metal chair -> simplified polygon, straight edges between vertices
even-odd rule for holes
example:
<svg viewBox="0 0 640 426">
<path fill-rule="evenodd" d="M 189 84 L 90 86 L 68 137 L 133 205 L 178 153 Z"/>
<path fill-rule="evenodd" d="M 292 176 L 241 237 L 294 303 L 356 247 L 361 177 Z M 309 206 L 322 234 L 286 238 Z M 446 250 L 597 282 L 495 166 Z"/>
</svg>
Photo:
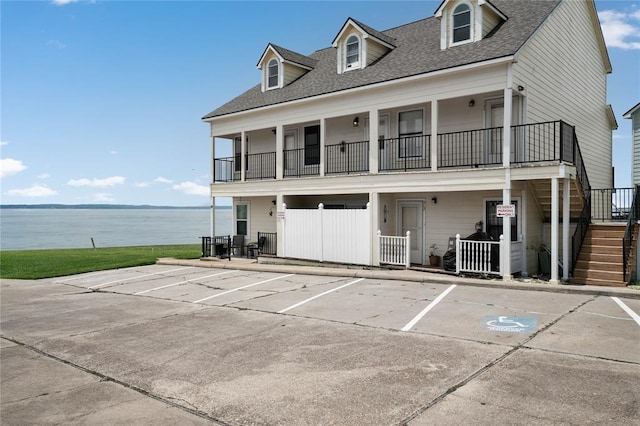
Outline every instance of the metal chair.
<svg viewBox="0 0 640 426">
<path fill-rule="evenodd" d="M 231 248 L 232 252 L 234 255 L 238 255 L 238 251 L 240 256 L 244 256 L 245 239 L 245 235 L 234 235 L 233 238 Z"/>
<path fill-rule="evenodd" d="M 253 258 L 262 254 L 263 249 L 266 242 L 267 238 L 266 236 L 260 236 L 257 243 L 250 243 L 247 247 L 247 256 Z"/>
</svg>

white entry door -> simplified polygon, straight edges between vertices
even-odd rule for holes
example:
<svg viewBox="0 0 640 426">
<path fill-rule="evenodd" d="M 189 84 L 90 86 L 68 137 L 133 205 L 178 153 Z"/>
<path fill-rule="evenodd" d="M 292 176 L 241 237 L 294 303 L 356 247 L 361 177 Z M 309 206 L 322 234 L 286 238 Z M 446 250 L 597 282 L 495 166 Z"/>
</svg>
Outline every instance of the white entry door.
<svg viewBox="0 0 640 426">
<path fill-rule="evenodd" d="M 400 227 L 399 231 L 401 236 L 405 236 L 407 231 L 410 231 L 410 247 L 411 251 L 410 256 L 410 262 L 414 264 L 423 264 L 423 203 L 420 201 L 401 201 L 399 204 L 399 209 Z"/>
<path fill-rule="evenodd" d="M 488 164 L 502 164 L 502 158 L 504 135 L 502 129 L 504 125 L 504 101 L 501 99 L 491 99 L 486 101 L 485 106 L 485 128 L 490 130 L 486 130 L 484 134 L 486 159 Z M 512 135 L 511 148 L 511 161 L 515 161 L 517 152 L 522 152 L 522 139 L 517 135 Z M 512 107 L 512 125 L 517 125 L 519 122 L 519 98 L 514 96 Z M 521 160 L 521 154 L 517 157 Z"/>
</svg>

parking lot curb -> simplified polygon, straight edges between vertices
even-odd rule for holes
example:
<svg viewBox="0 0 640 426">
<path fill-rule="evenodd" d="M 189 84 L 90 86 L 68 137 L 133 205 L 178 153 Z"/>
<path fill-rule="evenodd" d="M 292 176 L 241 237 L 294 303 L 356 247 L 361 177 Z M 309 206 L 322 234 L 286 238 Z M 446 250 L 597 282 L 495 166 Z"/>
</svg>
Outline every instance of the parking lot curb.
<svg viewBox="0 0 640 426">
<path fill-rule="evenodd" d="M 498 279 L 483 279 L 410 270 L 382 269 L 355 269 L 344 267 L 334 267 L 265 263 L 259 263 L 255 260 L 247 261 L 243 259 L 230 261 L 215 258 L 195 259 L 189 259 L 159 258 L 156 263 L 160 265 L 168 265 L 202 267 L 262 272 L 285 273 L 291 273 L 301 275 L 313 275 L 337 277 L 405 281 L 448 285 L 453 284 L 465 286 L 513 290 L 523 290 L 547 292 L 566 294 L 580 294 L 587 295 L 621 297 L 635 299 L 640 299 L 640 290 L 631 288 L 569 285 L 563 284 L 551 284 L 544 282 L 533 282 L 521 280 L 505 281 Z"/>
</svg>

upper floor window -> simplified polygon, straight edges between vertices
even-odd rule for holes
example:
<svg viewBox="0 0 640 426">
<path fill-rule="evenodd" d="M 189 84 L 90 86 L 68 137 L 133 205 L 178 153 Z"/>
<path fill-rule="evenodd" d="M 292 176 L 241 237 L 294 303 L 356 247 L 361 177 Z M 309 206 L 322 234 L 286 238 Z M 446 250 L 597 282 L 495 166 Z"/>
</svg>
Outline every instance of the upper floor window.
<svg viewBox="0 0 640 426">
<path fill-rule="evenodd" d="M 469 5 L 465 4 L 459 4 L 454 10 L 452 16 L 453 20 L 452 31 L 452 43 L 457 43 L 467 41 L 471 39 L 471 9 Z"/>
<path fill-rule="evenodd" d="M 353 35 L 347 39 L 346 44 L 346 69 L 354 68 L 359 66 L 360 60 L 360 42 L 357 36 Z"/>
<path fill-rule="evenodd" d="M 279 83 L 279 65 L 277 59 L 274 58 L 269 61 L 268 66 L 268 76 L 267 81 L 268 79 L 267 86 L 269 88 L 274 88 L 278 87 Z"/>
</svg>

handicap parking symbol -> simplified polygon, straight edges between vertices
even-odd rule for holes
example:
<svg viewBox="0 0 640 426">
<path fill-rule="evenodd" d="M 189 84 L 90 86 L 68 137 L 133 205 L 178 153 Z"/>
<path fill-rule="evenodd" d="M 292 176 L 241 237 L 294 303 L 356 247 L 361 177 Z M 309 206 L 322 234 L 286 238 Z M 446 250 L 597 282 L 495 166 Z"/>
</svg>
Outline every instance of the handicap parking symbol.
<svg viewBox="0 0 640 426">
<path fill-rule="evenodd" d="M 534 333 L 537 329 L 537 318 L 525 317 L 490 316 L 485 316 L 484 321 L 485 327 L 490 331 L 506 332 L 511 333 Z"/>
</svg>

